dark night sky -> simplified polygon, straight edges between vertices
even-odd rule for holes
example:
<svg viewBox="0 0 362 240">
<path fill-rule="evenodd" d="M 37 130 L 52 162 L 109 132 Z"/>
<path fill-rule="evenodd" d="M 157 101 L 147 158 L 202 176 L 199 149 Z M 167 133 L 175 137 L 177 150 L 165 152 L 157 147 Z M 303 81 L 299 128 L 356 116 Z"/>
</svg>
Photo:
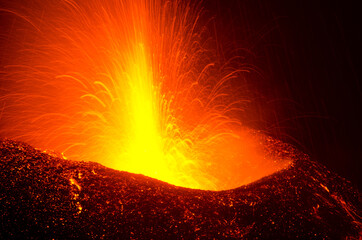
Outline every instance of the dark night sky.
<svg viewBox="0 0 362 240">
<path fill-rule="evenodd" d="M 362 156 L 361 125 L 362 120 L 361 105 L 362 94 L 360 82 L 361 74 L 360 58 L 361 54 L 361 22 L 357 4 L 346 1 L 298 1 L 278 0 L 274 1 L 250 0 L 218 1 L 206 1 L 207 8 L 216 13 L 216 18 L 224 20 L 215 24 L 217 29 L 224 33 L 219 40 L 224 46 L 225 53 L 236 47 L 247 49 L 246 60 L 262 73 L 257 76 L 249 75 L 258 92 L 248 111 L 259 117 L 245 123 L 255 128 L 264 130 L 270 134 L 295 145 L 332 170 L 361 187 L 361 180 L 360 173 Z"/>
</svg>

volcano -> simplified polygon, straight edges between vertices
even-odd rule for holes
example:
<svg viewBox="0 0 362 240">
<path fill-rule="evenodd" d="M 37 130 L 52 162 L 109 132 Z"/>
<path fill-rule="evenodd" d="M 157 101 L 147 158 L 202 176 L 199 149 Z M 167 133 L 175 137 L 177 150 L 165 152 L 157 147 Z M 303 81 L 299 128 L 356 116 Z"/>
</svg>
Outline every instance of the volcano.
<svg viewBox="0 0 362 240">
<path fill-rule="evenodd" d="M 361 194 L 353 184 L 337 175 L 291 146 L 266 136 L 267 148 L 278 150 L 278 154 L 292 156 L 294 160 L 287 168 L 249 184 L 234 189 L 222 191 L 208 191 L 179 187 L 142 175 L 106 168 L 98 163 L 67 160 L 53 153 L 47 154 L 24 143 L 6 139 L 0 140 L 0 239 L 28 239 L 33 238 L 56 239 L 213 239 L 274 239 L 278 238 L 323 239 L 357 239 L 362 237 L 361 208 Z"/>
</svg>

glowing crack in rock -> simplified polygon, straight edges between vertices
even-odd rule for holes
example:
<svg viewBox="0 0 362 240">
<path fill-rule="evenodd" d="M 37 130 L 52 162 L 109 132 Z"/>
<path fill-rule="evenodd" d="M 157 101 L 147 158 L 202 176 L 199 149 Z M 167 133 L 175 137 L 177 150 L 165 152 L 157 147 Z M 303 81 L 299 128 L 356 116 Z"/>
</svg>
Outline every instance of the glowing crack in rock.
<svg viewBox="0 0 362 240">
<path fill-rule="evenodd" d="M 79 195 L 82 188 L 81 187 L 75 179 L 71 177 L 70 180 L 69 178 L 70 184 L 71 186 L 75 186 L 76 190 L 72 190 L 71 192 L 72 196 L 72 200 L 76 201 L 76 203 L 75 204 L 78 210 L 78 214 L 80 214 L 82 212 L 83 208 L 79 201 Z"/>
<path fill-rule="evenodd" d="M 141 0 L 79 1 L 63 0 L 59 1 L 33 1 L 23 5 L 11 3 L 1 9 L 1 14 L 12 16 L 11 29 L 7 34 L 10 43 L 2 48 L 4 54 L 1 63 L 2 96 L 0 100 L 2 108 L 0 136 L 22 140 L 42 149 L 51 149 L 70 159 L 98 162 L 111 168 L 142 174 L 183 187 L 215 190 L 230 189 L 253 181 L 288 166 L 290 160 L 268 155 L 264 150 L 259 138 L 243 127 L 235 113 L 240 110 L 240 96 L 231 91 L 230 81 L 238 77 L 240 70 L 227 70 L 212 49 L 201 6 L 181 1 Z"/>
</svg>

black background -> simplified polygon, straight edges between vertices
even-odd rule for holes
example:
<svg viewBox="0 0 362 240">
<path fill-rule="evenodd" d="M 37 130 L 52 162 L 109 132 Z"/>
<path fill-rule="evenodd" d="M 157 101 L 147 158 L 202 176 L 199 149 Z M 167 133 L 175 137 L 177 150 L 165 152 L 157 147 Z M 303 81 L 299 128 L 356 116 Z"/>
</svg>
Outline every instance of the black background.
<svg viewBox="0 0 362 240">
<path fill-rule="evenodd" d="M 256 89 L 245 115 L 244 123 L 254 128 L 262 130 L 284 141 L 290 142 L 332 170 L 361 187 L 360 167 L 362 158 L 361 135 L 361 67 L 360 63 L 361 51 L 361 19 L 357 4 L 352 1 L 290 1 L 286 0 L 264 1 L 259 0 L 205 1 L 205 7 L 216 19 L 214 24 L 219 36 L 218 42 L 223 46 L 222 53 L 233 56 L 233 49 L 242 49 L 238 54 L 245 56 L 245 61 L 254 66 L 255 72 L 249 74 L 250 80 Z"/>
</svg>

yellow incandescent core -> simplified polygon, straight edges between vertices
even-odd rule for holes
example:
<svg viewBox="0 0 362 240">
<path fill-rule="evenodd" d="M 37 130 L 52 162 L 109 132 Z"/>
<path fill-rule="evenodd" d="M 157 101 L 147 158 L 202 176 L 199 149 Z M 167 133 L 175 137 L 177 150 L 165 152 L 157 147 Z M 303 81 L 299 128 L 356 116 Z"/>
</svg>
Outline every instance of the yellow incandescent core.
<svg viewBox="0 0 362 240">
<path fill-rule="evenodd" d="M 129 91 L 126 92 L 126 98 L 130 100 L 126 107 L 129 114 L 129 119 L 127 123 L 127 130 L 128 140 L 126 143 L 124 155 L 118 157 L 126 159 L 126 162 L 120 162 L 117 168 L 136 173 L 140 173 L 167 181 L 172 181 L 175 185 L 177 182 L 172 177 L 165 161 L 162 146 L 162 137 L 159 126 L 158 97 L 156 90 L 153 84 L 153 76 L 152 71 L 147 62 L 144 47 L 141 43 L 134 48 L 135 57 L 134 61 L 129 61 L 129 72 L 125 73 L 127 78 L 129 78 Z"/>
</svg>

